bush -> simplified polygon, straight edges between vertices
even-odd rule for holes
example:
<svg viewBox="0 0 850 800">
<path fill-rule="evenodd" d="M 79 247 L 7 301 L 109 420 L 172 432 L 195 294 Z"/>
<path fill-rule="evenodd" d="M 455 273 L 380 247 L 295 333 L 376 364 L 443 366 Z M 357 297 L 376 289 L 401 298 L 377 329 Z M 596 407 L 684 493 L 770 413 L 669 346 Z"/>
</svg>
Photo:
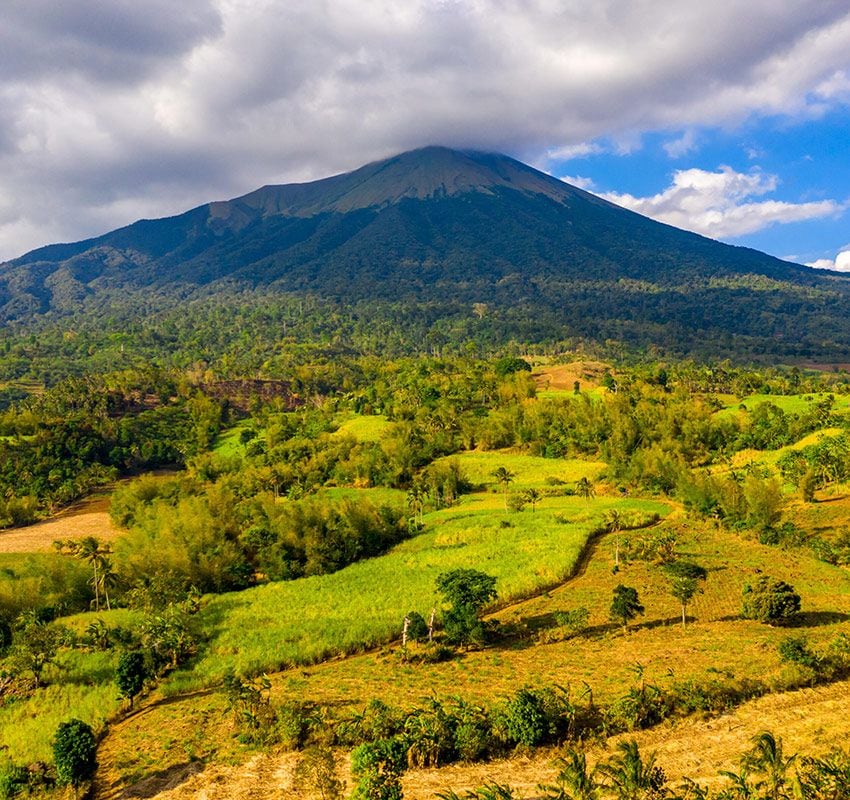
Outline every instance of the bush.
<svg viewBox="0 0 850 800">
<path fill-rule="evenodd" d="M 790 584 L 780 580 L 773 580 L 766 576 L 762 576 L 754 586 L 747 584 L 743 591 L 743 606 L 742 613 L 745 618 L 772 625 L 780 624 L 786 622 L 801 610 L 801 599 Z"/>
<path fill-rule="evenodd" d="M 505 705 L 503 711 L 503 722 L 509 741 L 513 743 L 532 747 L 541 743 L 545 737 L 547 732 L 546 717 L 539 697 L 529 689 L 520 689 Z"/>
<path fill-rule="evenodd" d="M 124 653 L 120 656 L 116 670 L 116 683 L 121 697 L 128 699 L 131 710 L 135 696 L 141 691 L 148 676 L 144 654 L 135 651 Z"/>
<path fill-rule="evenodd" d="M 819 660 L 816 654 L 809 649 L 807 637 L 802 636 L 791 636 L 787 637 L 780 642 L 778 649 L 781 660 L 785 662 L 797 664 L 814 669 L 818 667 Z"/>
<path fill-rule="evenodd" d="M 358 781 L 353 794 L 354 800 L 402 800 L 402 791 L 400 777 L 405 767 L 405 744 L 397 739 L 383 739 L 375 742 L 361 745 L 352 752 L 352 773 Z"/>
<path fill-rule="evenodd" d="M 94 734 L 90 726 L 79 719 L 72 719 L 59 725 L 56 732 L 53 748 L 57 776 L 60 784 L 78 786 L 92 777 L 96 767 L 96 742 Z"/>
<path fill-rule="evenodd" d="M 428 624 L 422 615 L 415 611 L 410 611 L 406 616 L 407 622 L 407 640 L 410 642 L 422 642 L 427 640 L 429 635 L 429 628 Z"/>
</svg>

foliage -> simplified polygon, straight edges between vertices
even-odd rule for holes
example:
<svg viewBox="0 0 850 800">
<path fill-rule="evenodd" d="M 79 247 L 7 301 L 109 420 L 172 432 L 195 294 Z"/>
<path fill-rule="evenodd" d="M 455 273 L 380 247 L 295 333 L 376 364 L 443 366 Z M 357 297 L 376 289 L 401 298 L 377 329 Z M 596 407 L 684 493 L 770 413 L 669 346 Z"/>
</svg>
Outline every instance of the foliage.
<svg viewBox="0 0 850 800">
<path fill-rule="evenodd" d="M 761 576 L 755 584 L 746 584 L 743 591 L 743 606 L 742 613 L 745 618 L 773 625 L 780 624 L 786 622 L 801 610 L 801 599 L 792 586 L 781 580 L 774 580 L 767 576 Z"/>
<path fill-rule="evenodd" d="M 489 602 L 497 597 L 495 577 L 473 569 L 458 568 L 437 576 L 435 584 L 437 591 L 442 594 L 449 607 L 443 614 L 443 622 L 447 641 L 456 644 L 467 645 L 484 642 L 485 634 L 485 627 L 479 616 L 481 609 Z"/>
<path fill-rule="evenodd" d="M 148 676 L 148 672 L 145 660 L 144 654 L 138 651 L 131 651 L 120 654 L 116 670 L 116 682 L 120 695 L 128 700 L 131 710 L 135 696 L 140 693 Z"/>
<path fill-rule="evenodd" d="M 55 735 L 53 751 L 58 779 L 61 784 L 69 784 L 75 787 L 88 780 L 93 776 L 96 765 L 96 742 L 94 734 L 90 726 L 78 719 L 72 719 L 59 725 Z"/>
<path fill-rule="evenodd" d="M 400 777 L 405 768 L 405 744 L 399 739 L 382 739 L 371 743 L 361 745 L 352 752 L 352 773 L 357 780 L 353 795 L 358 800 L 401 800 L 402 796 Z"/>
<path fill-rule="evenodd" d="M 621 623 L 625 629 L 630 621 L 639 615 L 644 613 L 644 607 L 640 604 L 637 591 L 634 587 L 629 587 L 619 583 L 613 592 L 613 597 L 610 609 L 610 618 Z"/>
</svg>

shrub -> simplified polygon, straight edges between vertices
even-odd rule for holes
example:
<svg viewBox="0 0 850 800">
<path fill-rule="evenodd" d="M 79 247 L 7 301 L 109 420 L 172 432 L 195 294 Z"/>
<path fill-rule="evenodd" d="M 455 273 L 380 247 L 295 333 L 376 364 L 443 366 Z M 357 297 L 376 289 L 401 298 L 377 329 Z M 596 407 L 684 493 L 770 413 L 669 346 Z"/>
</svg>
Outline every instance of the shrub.
<svg viewBox="0 0 850 800">
<path fill-rule="evenodd" d="M 541 744 L 547 733 L 547 722 L 540 698 L 529 689 L 520 689 L 505 705 L 503 711 L 503 723 L 510 742 L 531 747 Z"/>
<path fill-rule="evenodd" d="M 361 745 L 352 752 L 352 773 L 358 781 L 353 794 L 354 800 L 402 800 L 402 791 L 400 777 L 405 767 L 405 744 L 398 739 L 383 739 L 375 742 Z"/>
<path fill-rule="evenodd" d="M 415 611 L 411 611 L 406 615 L 407 623 L 407 639 L 411 642 L 422 642 L 428 640 L 429 628 L 428 624 L 422 615 Z"/>
<path fill-rule="evenodd" d="M 144 655 L 140 652 L 134 651 L 121 654 L 116 670 L 116 683 L 121 697 L 128 699 L 131 710 L 135 696 L 141 691 L 148 676 Z"/>
<path fill-rule="evenodd" d="M 72 719 L 59 725 L 56 732 L 53 749 L 57 775 L 60 784 L 78 786 L 92 777 L 96 766 L 96 742 L 94 734 L 90 726 L 79 719 Z"/>
<path fill-rule="evenodd" d="M 772 625 L 780 624 L 787 621 L 801 610 L 801 599 L 790 584 L 780 580 L 773 580 L 766 576 L 761 576 L 754 586 L 747 584 L 743 591 L 743 605 L 742 614 L 746 618 Z"/>
<path fill-rule="evenodd" d="M 807 637 L 802 636 L 788 636 L 781 641 L 778 647 L 779 654 L 782 661 L 797 664 L 814 669 L 817 668 L 819 661 L 817 655 L 809 649 Z"/>
</svg>

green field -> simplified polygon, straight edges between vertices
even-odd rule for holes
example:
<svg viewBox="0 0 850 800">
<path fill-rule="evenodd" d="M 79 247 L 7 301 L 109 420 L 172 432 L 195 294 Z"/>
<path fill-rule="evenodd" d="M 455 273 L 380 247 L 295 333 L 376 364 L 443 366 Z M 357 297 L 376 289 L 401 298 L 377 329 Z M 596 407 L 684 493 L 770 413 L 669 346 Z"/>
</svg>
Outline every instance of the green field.
<svg viewBox="0 0 850 800">
<path fill-rule="evenodd" d="M 378 415 L 372 416 L 356 415 L 352 416 L 348 415 L 341 419 L 339 427 L 335 435 L 341 436 L 345 435 L 352 436 L 359 441 L 365 443 L 378 442 L 387 430 L 391 428 L 392 424 L 385 416 Z"/>
<path fill-rule="evenodd" d="M 605 468 L 604 462 L 575 459 L 554 459 L 520 454 L 510 451 L 471 451 L 437 460 L 437 464 L 455 460 L 460 466 L 463 473 L 472 484 L 479 486 L 501 487 L 493 474 L 499 467 L 504 467 L 514 474 L 514 479 L 508 488 L 512 490 L 543 486 L 548 482 L 562 481 L 566 483 L 573 483 L 585 477 L 595 481 Z"/>
<path fill-rule="evenodd" d="M 734 415 L 744 410 L 750 411 L 765 403 L 771 403 L 787 413 L 800 414 L 809 410 L 817 403 L 822 401 L 828 397 L 828 393 L 815 393 L 811 394 L 781 395 L 754 394 L 738 399 L 731 399 L 725 408 L 717 412 L 718 415 Z M 836 394 L 833 408 L 836 412 L 843 413 L 850 411 L 850 397 Z"/>
<path fill-rule="evenodd" d="M 547 498 L 536 510 L 511 515 L 499 510 L 500 497 L 469 496 L 453 509 L 426 515 L 426 532 L 400 545 L 384 556 L 354 564 L 337 573 L 266 585 L 242 592 L 211 597 L 200 618 L 210 637 L 209 647 L 193 667 L 171 679 L 165 691 L 174 692 L 215 684 L 229 667 L 247 673 L 271 671 L 296 663 L 309 664 L 338 654 L 354 652 L 399 637 L 402 618 L 411 609 L 426 615 L 435 604 L 434 581 L 439 573 L 458 567 L 473 567 L 497 576 L 501 600 L 523 597 L 559 583 L 570 573 L 587 539 L 608 509 L 664 514 L 670 508 L 661 502 L 602 498 L 589 503 L 574 497 Z M 556 513 L 570 520 L 566 523 L 555 520 Z"/>
</svg>

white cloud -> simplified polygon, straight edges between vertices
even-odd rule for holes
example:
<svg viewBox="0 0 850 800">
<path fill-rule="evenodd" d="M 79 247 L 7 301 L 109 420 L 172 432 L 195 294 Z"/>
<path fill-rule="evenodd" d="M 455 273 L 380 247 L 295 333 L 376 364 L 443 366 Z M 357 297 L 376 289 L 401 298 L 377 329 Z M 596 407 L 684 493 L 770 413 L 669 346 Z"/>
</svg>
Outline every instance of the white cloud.
<svg viewBox="0 0 850 800">
<path fill-rule="evenodd" d="M 578 188 L 589 191 L 594 188 L 594 181 L 590 178 L 579 176 L 560 176 L 560 180 Z"/>
<path fill-rule="evenodd" d="M 697 137 L 695 132 L 691 128 L 683 133 L 681 137 L 670 141 L 662 145 L 670 158 L 677 159 L 693 151 L 697 148 Z"/>
<path fill-rule="evenodd" d="M 591 155 L 602 138 L 618 153 L 638 148 L 643 133 L 735 124 L 753 115 L 810 115 L 848 99 L 844 90 L 850 68 L 850 10 L 846 0 L 784 0 L 780 13 L 774 0 L 595 2 L 536 0 L 340 0 L 276 2 L 272 0 L 148 0 L 76 0 L 72 3 L 24 0 L 4 4 L 0 43 L 0 195 L 16 200 L 12 214 L 4 207 L 0 220 L 0 259 L 56 239 L 70 240 L 119 226 L 143 214 L 162 214 L 250 190 L 264 183 L 313 179 L 412 147 L 433 143 L 506 151 L 526 160 Z"/>
<path fill-rule="evenodd" d="M 818 269 L 825 269 L 843 272 L 850 272 L 850 246 L 837 254 L 834 259 L 819 259 L 806 265 Z"/>
<path fill-rule="evenodd" d="M 758 231 L 773 224 L 794 222 L 836 215 L 844 211 L 844 205 L 832 200 L 798 203 L 770 200 L 754 201 L 750 199 L 772 193 L 778 187 L 778 177 L 759 172 L 740 173 L 728 167 L 722 167 L 717 173 L 696 168 L 674 172 L 672 185 L 658 194 L 646 197 L 636 197 L 630 194 L 604 193 L 602 197 L 636 212 L 660 221 L 718 239 L 733 238 Z"/>
<path fill-rule="evenodd" d="M 581 142 L 577 144 L 569 145 L 549 149 L 546 154 L 546 161 L 566 161 L 586 157 L 604 152 L 603 148 L 600 144 L 592 142 Z"/>
</svg>

